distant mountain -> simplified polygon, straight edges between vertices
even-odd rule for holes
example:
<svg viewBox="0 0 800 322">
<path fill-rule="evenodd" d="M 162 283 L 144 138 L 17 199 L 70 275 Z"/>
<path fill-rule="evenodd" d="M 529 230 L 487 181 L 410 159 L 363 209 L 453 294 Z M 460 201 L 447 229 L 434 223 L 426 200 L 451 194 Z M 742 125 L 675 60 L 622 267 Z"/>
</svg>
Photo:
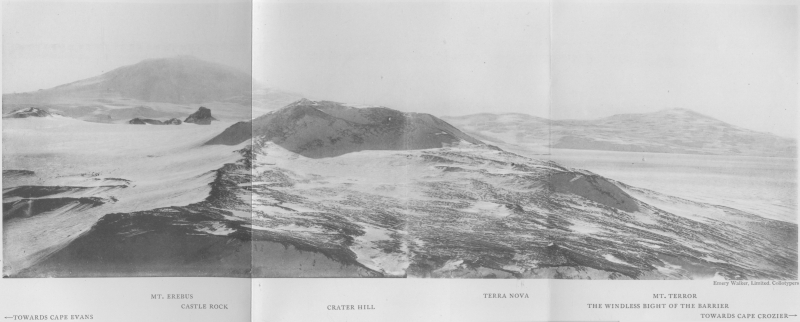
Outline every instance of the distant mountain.
<svg viewBox="0 0 800 322">
<path fill-rule="evenodd" d="M 670 109 L 651 113 L 633 114 L 621 114 L 594 120 L 550 120 L 522 114 L 479 114 L 456 117 L 445 117 L 444 119 L 479 139 L 501 145 L 506 144 L 529 150 L 544 152 L 547 148 L 642 152 L 728 155 L 745 155 L 779 157 L 797 157 L 797 140 L 742 128 L 686 109 Z"/>
<path fill-rule="evenodd" d="M 40 109 L 33 107 L 28 108 L 20 109 L 7 114 L 3 114 L 3 118 L 19 118 L 40 117 L 46 117 L 53 116 L 45 110 Z"/>
<path fill-rule="evenodd" d="M 313 101 L 302 99 L 283 108 L 266 114 L 255 119 L 251 122 L 241 122 L 232 126 L 206 144 L 220 144 L 235 145 L 252 138 L 261 141 L 271 141 L 289 150 L 307 157 L 330 157 L 363 150 L 409 150 L 439 148 L 464 142 L 475 144 L 484 144 L 438 118 L 428 114 L 404 113 L 384 107 L 357 108 L 330 101 Z"/>
<path fill-rule="evenodd" d="M 33 100 L 37 101 L 67 97 L 123 97 L 142 101 L 181 104 L 197 104 L 210 101 L 219 101 L 238 96 L 250 95 L 252 81 L 250 74 L 220 64 L 208 62 L 189 56 L 178 56 L 168 58 L 148 59 L 135 64 L 118 68 L 98 76 L 35 92 L 11 95 L 7 95 L 10 100 Z"/>
<path fill-rule="evenodd" d="M 124 66 L 94 77 L 34 92 L 9 94 L 3 94 L 3 113 L 25 107 L 34 106 L 41 109 L 53 111 L 66 116 L 97 122 L 126 122 L 132 118 L 170 118 L 184 116 L 196 109 L 199 104 L 213 108 L 222 119 L 247 120 L 252 119 L 252 89 L 253 83 L 251 75 L 247 72 L 223 65 L 205 61 L 189 56 L 177 56 L 168 58 L 148 59 L 132 65 Z M 280 94 L 267 95 L 267 98 Z"/>
</svg>

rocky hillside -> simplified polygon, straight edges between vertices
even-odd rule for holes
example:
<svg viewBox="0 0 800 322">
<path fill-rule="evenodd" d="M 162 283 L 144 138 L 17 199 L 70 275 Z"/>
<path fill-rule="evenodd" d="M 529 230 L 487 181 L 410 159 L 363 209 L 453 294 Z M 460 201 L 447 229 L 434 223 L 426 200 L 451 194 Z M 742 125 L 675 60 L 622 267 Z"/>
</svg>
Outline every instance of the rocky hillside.
<svg viewBox="0 0 800 322">
<path fill-rule="evenodd" d="M 549 120 L 522 114 L 480 114 L 457 117 L 446 117 L 445 119 L 471 135 L 488 142 L 513 145 L 534 150 L 545 150 L 549 148 L 643 152 L 731 155 L 743 155 L 781 157 L 795 157 L 797 153 L 797 145 L 795 140 L 739 127 L 686 109 L 671 109 L 652 113 L 615 115 L 610 117 L 592 120 Z"/>
<path fill-rule="evenodd" d="M 482 143 L 440 119 L 428 114 L 406 113 L 382 107 L 357 108 L 334 102 L 324 101 L 319 102 L 302 99 L 283 108 L 266 114 L 249 122 L 241 122 L 232 126 L 206 144 L 220 144 L 235 145 L 252 138 L 261 141 L 272 141 L 288 150 L 311 158 L 331 157 L 362 150 L 409 150 L 439 148 L 464 142 L 478 145 Z"/>
</svg>

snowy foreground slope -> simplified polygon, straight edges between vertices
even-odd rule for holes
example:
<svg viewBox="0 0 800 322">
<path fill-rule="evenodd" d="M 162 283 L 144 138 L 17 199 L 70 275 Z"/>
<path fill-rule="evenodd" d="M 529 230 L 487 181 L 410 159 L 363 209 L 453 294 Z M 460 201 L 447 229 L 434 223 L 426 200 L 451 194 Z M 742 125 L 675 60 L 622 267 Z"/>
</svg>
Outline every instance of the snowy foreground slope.
<svg viewBox="0 0 800 322">
<path fill-rule="evenodd" d="M 236 161 L 240 156 L 230 151 L 230 147 L 201 146 L 202 143 L 230 124 L 161 126 L 91 123 L 60 116 L 3 120 L 3 220 L 4 274 L 11 275 L 49 256 L 88 230 L 104 215 L 114 212 L 128 212 L 177 205 L 186 205 L 206 198 L 210 190 L 208 183 L 214 179 L 216 170 L 224 163 Z"/>
<path fill-rule="evenodd" d="M 566 168 L 554 162 L 533 159 L 488 146 L 433 116 L 398 112 L 384 108 L 354 109 L 337 103 L 301 101 L 262 117 L 224 129 L 220 126 L 160 127 L 119 125 L 103 135 L 75 134 L 66 147 L 50 146 L 51 156 L 31 147 L 4 158 L 4 205 L 15 198 L 39 199 L 57 197 L 61 190 L 39 188 L 35 194 L 13 186 L 63 186 L 82 188 L 68 193 L 70 198 L 102 198 L 100 207 L 87 202 L 66 211 L 34 211 L 7 218 L 4 210 L 6 262 L 17 263 L 3 274 L 14 276 L 125 276 L 396 277 L 659 279 L 717 278 L 738 279 L 797 279 L 797 225 L 725 207 L 691 201 L 635 187 L 582 170 Z M 39 184 L 40 169 L 76 174 L 95 167 L 99 185 L 113 186 L 105 181 L 124 178 L 124 187 L 87 190 L 89 180 L 56 185 L 53 178 Z M 89 162 L 98 144 L 130 162 Z M 113 133 L 121 134 L 132 129 L 158 129 L 158 133 L 142 132 L 149 139 L 123 144 Z M 58 131 L 39 131 L 16 125 L 44 142 L 59 135 Z M 71 166 L 58 168 L 44 161 L 61 157 Z M 22 140 L 22 136 L 4 135 L 4 143 Z M 74 222 L 81 223 L 66 234 L 60 230 Z M 33 248 L 38 237 L 50 241 Z M 45 224 L 47 233 L 31 234 Z M 169 158 L 156 162 L 149 155 Z M 174 140 L 174 145 L 158 146 Z"/>
<path fill-rule="evenodd" d="M 691 202 L 628 186 L 590 173 L 479 146 L 465 146 L 415 151 L 361 151 L 336 158 L 312 159 L 293 154 L 267 141 L 255 149 L 252 227 L 265 239 L 282 241 L 308 249 L 325 250 L 388 276 L 455 277 L 642 278 L 710 278 L 716 275 L 728 278 L 796 278 L 796 225 L 762 218 L 732 209 Z"/>
</svg>

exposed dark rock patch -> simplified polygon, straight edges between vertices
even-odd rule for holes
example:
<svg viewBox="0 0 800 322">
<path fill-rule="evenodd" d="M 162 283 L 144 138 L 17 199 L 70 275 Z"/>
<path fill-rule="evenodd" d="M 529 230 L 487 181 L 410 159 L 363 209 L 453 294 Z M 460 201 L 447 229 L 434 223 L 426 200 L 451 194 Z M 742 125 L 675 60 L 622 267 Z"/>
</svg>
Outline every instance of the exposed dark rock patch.
<svg viewBox="0 0 800 322">
<path fill-rule="evenodd" d="M 212 115 L 210 109 L 201 106 L 196 112 L 192 114 L 183 121 L 186 123 L 191 123 L 203 125 L 209 125 L 213 121 L 218 121 Z"/>
<path fill-rule="evenodd" d="M 148 124 L 153 125 L 180 125 L 181 121 L 175 118 L 170 119 L 166 121 L 156 120 L 152 119 L 135 118 L 131 120 L 127 123 L 131 124 L 142 125 Z"/>
<path fill-rule="evenodd" d="M 3 118 L 19 118 L 40 117 L 48 117 L 53 115 L 46 110 L 33 107 L 29 107 L 14 111 L 10 113 L 3 115 Z"/>
<path fill-rule="evenodd" d="M 3 199 L 16 197 L 21 198 L 38 198 L 60 194 L 83 193 L 91 190 L 97 193 L 128 187 L 125 185 L 115 185 L 88 187 L 66 186 L 33 186 L 26 185 L 22 186 L 12 187 L 3 189 Z"/>
<path fill-rule="evenodd" d="M 252 122 L 246 122 L 238 122 L 227 128 L 220 134 L 204 144 L 207 145 L 221 144 L 225 145 L 236 145 L 246 141 L 252 141 L 253 137 L 253 126 Z"/>
<path fill-rule="evenodd" d="M 264 115 L 249 122 L 238 122 L 205 144 L 216 144 L 235 145 L 254 138 L 260 142 L 271 141 L 293 152 L 312 158 L 331 157 L 364 150 L 408 150 L 438 148 L 464 141 L 475 144 L 484 144 L 469 136 L 447 123 L 429 114 L 413 113 L 405 113 L 382 107 L 358 108 L 350 107 L 337 102 L 321 101 L 317 102 L 303 99 L 276 111 Z"/>
<path fill-rule="evenodd" d="M 3 220 L 5 221 L 14 218 L 25 217 L 29 217 L 56 210 L 61 209 L 65 211 L 79 211 L 99 206 L 105 203 L 101 198 L 92 197 L 80 198 L 68 198 L 53 198 L 31 199 L 22 199 L 10 202 L 3 202 Z"/>
<path fill-rule="evenodd" d="M 107 215 L 102 218 L 86 233 L 43 261 L 20 272 L 17 277 L 89 277 L 112 276 L 216 276 L 245 277 L 249 275 L 251 258 L 247 238 L 243 236 L 232 237 L 201 234 L 194 230 L 194 224 L 221 218 L 221 214 L 205 212 L 198 214 L 191 213 L 189 208 L 165 208 L 152 211 L 127 214 L 117 213 Z M 184 225 L 175 225 L 176 221 L 184 221 Z"/>
<path fill-rule="evenodd" d="M 639 209 L 638 204 L 635 199 L 618 187 L 604 178 L 595 175 L 572 172 L 560 172 L 549 175 L 548 179 L 548 187 L 553 191 L 561 193 L 571 193 L 601 204 L 629 212 L 633 212 Z"/>
<path fill-rule="evenodd" d="M 158 120 L 149 119 L 133 118 L 135 119 L 131 119 L 128 123 L 130 124 L 143 125 L 147 124 L 156 125 L 163 125 L 163 122 Z"/>
<path fill-rule="evenodd" d="M 18 197 L 23 198 L 36 198 L 68 192 L 78 192 L 90 189 L 86 187 L 54 186 L 18 186 L 3 189 L 3 197 L 6 198 Z"/>
</svg>

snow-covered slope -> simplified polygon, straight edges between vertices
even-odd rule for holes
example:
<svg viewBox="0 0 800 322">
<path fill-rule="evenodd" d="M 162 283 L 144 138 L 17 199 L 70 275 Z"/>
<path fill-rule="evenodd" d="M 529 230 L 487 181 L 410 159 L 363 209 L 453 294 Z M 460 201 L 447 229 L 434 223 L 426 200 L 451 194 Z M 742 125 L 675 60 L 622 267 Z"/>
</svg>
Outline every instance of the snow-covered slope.
<svg viewBox="0 0 800 322">
<path fill-rule="evenodd" d="M 352 108 L 338 103 L 303 101 L 253 120 L 253 127 L 222 127 L 217 121 L 208 126 L 147 127 L 130 125 L 81 126 L 58 117 L 14 120 L 11 134 L 3 137 L 17 146 L 4 159 L 5 209 L 6 262 L 13 276 L 127 276 L 134 275 L 298 277 L 358 277 L 362 276 L 638 279 L 797 279 L 797 224 L 764 218 L 738 209 L 692 201 L 633 186 L 586 171 L 510 153 L 485 144 L 426 114 L 405 114 L 385 108 Z M 53 123 L 36 130 L 30 122 L 43 120 Z M 230 144 L 203 145 L 211 139 Z M 121 143 L 135 134 L 136 139 L 127 144 Z"/>
<path fill-rule="evenodd" d="M 56 115 L 42 118 L 4 119 L 3 124 L 3 184 L 4 274 L 13 274 L 49 256 L 91 228 L 100 217 L 113 212 L 130 212 L 169 206 L 185 205 L 205 199 L 210 191 L 209 183 L 215 179 L 214 171 L 227 162 L 233 162 L 241 156 L 228 146 L 200 146 L 231 123 L 217 123 L 207 126 L 147 126 L 123 124 L 106 124 L 86 122 Z"/>
<path fill-rule="evenodd" d="M 796 278 L 796 224 L 766 219 L 734 209 L 693 202 L 629 186 L 591 173 L 480 146 L 453 147 L 413 151 L 361 151 L 332 158 L 314 159 L 290 152 L 270 142 L 257 142 L 254 152 L 253 209 L 252 227 L 254 236 L 342 255 L 384 275 L 426 277 L 491 277 L 610 278 L 709 278 L 718 275 L 728 278 Z"/>
<path fill-rule="evenodd" d="M 445 117 L 444 119 L 479 139 L 495 144 L 521 147 L 534 152 L 544 152 L 548 148 L 646 152 L 733 155 L 796 157 L 797 151 L 796 140 L 741 128 L 686 109 L 671 109 L 652 113 L 636 114 L 622 114 L 595 120 L 549 120 L 521 114 L 480 114 L 456 117 Z"/>
</svg>

